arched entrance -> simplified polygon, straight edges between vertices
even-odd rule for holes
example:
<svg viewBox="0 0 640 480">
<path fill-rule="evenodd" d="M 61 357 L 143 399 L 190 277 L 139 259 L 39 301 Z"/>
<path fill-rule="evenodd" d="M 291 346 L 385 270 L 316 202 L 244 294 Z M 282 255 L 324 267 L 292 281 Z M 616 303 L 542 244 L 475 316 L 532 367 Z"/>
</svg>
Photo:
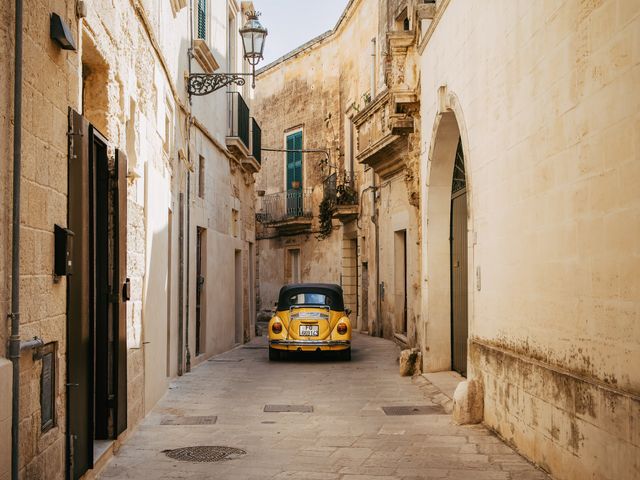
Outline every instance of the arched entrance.
<svg viewBox="0 0 640 480">
<path fill-rule="evenodd" d="M 424 268 L 426 284 L 426 291 L 423 297 L 423 309 L 426 318 L 424 334 L 424 369 L 428 372 L 455 370 L 463 375 L 467 374 L 468 300 L 468 274 L 470 259 L 468 247 L 468 192 L 467 173 L 465 169 L 465 141 L 455 114 L 451 108 L 437 116 L 426 174 L 426 187 L 423 193 L 426 203 L 423 210 L 424 242 L 426 249 Z"/>
</svg>

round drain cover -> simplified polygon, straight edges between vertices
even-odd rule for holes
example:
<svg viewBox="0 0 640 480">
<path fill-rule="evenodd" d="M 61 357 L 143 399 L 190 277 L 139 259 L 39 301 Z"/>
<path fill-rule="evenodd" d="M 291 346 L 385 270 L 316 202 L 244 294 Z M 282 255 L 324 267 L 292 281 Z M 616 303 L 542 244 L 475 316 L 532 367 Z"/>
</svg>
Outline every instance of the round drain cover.
<svg viewBox="0 0 640 480">
<path fill-rule="evenodd" d="M 162 451 L 169 457 L 175 460 L 193 462 L 215 462 L 223 460 L 232 459 L 242 455 L 246 454 L 246 451 L 237 448 L 222 446 L 195 446 L 193 447 L 186 447 L 166 450 Z"/>
</svg>

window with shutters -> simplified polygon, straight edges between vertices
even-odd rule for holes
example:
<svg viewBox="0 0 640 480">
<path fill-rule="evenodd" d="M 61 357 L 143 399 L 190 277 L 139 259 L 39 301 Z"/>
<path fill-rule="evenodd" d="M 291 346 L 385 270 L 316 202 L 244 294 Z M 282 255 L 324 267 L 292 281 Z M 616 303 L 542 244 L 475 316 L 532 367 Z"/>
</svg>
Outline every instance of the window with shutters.
<svg viewBox="0 0 640 480">
<path fill-rule="evenodd" d="M 207 0 L 197 0 L 196 24 L 197 36 L 198 39 L 207 40 Z"/>
</svg>

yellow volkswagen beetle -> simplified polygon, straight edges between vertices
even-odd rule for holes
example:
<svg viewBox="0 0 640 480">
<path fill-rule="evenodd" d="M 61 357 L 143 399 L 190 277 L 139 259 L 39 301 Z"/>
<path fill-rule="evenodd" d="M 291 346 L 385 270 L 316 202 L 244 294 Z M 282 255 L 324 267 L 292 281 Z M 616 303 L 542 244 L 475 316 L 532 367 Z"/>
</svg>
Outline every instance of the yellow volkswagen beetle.
<svg viewBox="0 0 640 480">
<path fill-rule="evenodd" d="M 336 353 L 341 360 L 351 360 L 351 339 L 352 329 L 348 316 L 350 312 L 344 306 L 342 287 L 332 284 L 291 284 L 281 288 L 275 315 L 270 321 L 268 327 L 269 339 L 269 360 L 279 360 L 290 351 L 331 351 Z"/>
</svg>

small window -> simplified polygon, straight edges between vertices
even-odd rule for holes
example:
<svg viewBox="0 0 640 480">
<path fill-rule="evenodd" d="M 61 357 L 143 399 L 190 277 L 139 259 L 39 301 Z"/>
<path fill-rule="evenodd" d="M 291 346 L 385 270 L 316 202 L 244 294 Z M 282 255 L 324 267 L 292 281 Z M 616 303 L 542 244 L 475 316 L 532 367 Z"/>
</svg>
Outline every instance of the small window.
<svg viewBox="0 0 640 480">
<path fill-rule="evenodd" d="M 200 154 L 198 165 L 198 196 L 203 199 L 205 195 L 205 158 Z"/>
<path fill-rule="evenodd" d="M 173 110 L 168 102 L 165 109 L 165 127 L 163 148 L 166 154 L 170 154 L 171 152 L 173 136 Z"/>
<path fill-rule="evenodd" d="M 197 39 L 207 40 L 207 0 L 197 0 L 197 26 Z"/>
</svg>

